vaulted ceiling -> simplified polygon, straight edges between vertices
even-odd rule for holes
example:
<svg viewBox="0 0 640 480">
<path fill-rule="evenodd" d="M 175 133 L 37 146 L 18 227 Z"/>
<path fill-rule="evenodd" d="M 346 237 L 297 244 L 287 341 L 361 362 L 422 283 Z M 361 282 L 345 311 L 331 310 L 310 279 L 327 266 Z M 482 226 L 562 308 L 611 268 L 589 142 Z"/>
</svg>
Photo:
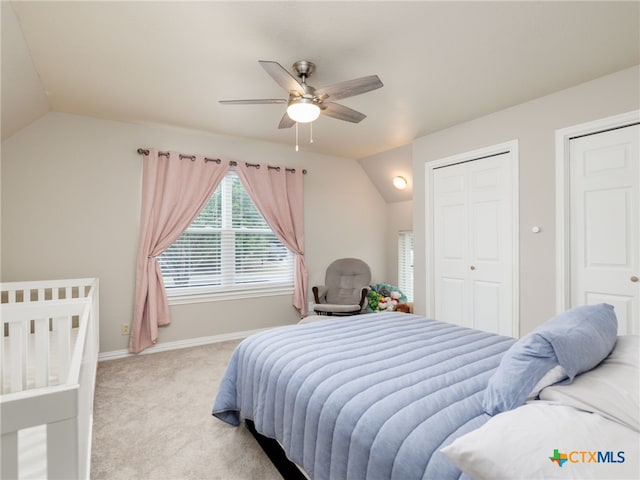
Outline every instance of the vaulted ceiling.
<svg viewBox="0 0 640 480">
<path fill-rule="evenodd" d="M 318 66 L 309 83 L 317 87 L 377 73 L 385 87 L 339 102 L 368 116 L 358 124 L 322 117 L 313 124 L 314 144 L 305 144 L 308 127 L 300 128 L 301 149 L 354 159 L 366 158 L 410 143 L 414 138 L 640 63 L 640 2 L 397 2 L 307 2 L 165 2 L 161 1 L 41 2 L 2 2 L 2 134 L 5 139 L 48 109 L 127 122 L 168 125 L 294 145 L 295 129 L 277 129 L 286 105 L 221 106 L 219 99 L 286 98 L 286 94 L 260 66 L 258 60 L 274 60 L 289 70 L 294 61 L 308 59 Z"/>
</svg>

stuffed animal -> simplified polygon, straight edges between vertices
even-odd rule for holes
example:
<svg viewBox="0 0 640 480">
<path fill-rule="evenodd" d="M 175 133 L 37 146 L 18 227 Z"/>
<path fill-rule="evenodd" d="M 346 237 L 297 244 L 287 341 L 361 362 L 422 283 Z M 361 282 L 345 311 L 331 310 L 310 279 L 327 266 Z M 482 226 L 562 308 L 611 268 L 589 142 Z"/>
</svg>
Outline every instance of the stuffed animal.
<svg viewBox="0 0 640 480">
<path fill-rule="evenodd" d="M 380 301 L 378 306 L 380 311 L 394 311 L 399 302 L 401 295 L 399 292 L 394 291 L 390 293 L 390 296 L 385 297 Z"/>
<path fill-rule="evenodd" d="M 395 310 L 397 305 L 406 302 L 406 298 L 399 289 L 388 284 L 377 284 L 369 286 L 371 287 L 368 298 L 369 310 L 375 312 L 384 311 L 391 311 Z"/>
</svg>

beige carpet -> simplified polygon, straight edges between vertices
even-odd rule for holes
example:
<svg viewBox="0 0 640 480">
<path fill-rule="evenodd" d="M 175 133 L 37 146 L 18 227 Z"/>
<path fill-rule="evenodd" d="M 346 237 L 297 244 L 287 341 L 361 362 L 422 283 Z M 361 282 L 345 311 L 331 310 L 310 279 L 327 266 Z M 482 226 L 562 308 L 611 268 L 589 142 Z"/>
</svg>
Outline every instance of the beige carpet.
<svg viewBox="0 0 640 480">
<path fill-rule="evenodd" d="M 278 480 L 282 478 L 245 427 L 232 427 L 211 416 L 211 410 L 220 380 L 232 351 L 239 342 L 231 341 L 210 345 L 102 362 L 98 366 L 95 399 L 91 475 L 92 479 L 176 480 L 181 479 L 242 480 L 247 479 Z"/>
</svg>

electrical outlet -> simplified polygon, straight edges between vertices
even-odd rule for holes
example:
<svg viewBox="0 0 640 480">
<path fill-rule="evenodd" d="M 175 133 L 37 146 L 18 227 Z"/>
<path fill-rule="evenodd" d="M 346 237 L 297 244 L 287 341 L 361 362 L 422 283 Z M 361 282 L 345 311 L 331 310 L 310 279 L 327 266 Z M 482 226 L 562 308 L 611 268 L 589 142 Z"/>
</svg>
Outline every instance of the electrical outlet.
<svg viewBox="0 0 640 480">
<path fill-rule="evenodd" d="M 130 325 L 128 324 L 122 324 L 121 327 L 121 334 L 124 335 L 129 335 L 130 333 Z"/>
</svg>

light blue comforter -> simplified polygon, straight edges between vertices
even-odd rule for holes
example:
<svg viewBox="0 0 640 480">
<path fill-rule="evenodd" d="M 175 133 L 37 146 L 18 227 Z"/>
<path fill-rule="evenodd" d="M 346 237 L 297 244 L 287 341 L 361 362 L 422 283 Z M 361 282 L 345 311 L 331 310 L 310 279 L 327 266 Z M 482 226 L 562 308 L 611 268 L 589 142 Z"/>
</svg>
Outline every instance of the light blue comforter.
<svg viewBox="0 0 640 480">
<path fill-rule="evenodd" d="M 497 367 L 503 354 L 516 340 L 403 313 L 396 312 L 354 316 L 278 328 L 251 336 L 242 342 L 232 355 L 213 407 L 213 415 L 233 425 L 238 425 L 241 418 L 253 419 L 257 431 L 280 442 L 289 458 L 302 467 L 314 480 L 331 479 L 405 480 L 418 479 L 458 479 L 462 473 L 438 450 L 459 436 L 482 425 L 489 417 L 483 413 L 482 401 L 489 377 Z"/>
</svg>

